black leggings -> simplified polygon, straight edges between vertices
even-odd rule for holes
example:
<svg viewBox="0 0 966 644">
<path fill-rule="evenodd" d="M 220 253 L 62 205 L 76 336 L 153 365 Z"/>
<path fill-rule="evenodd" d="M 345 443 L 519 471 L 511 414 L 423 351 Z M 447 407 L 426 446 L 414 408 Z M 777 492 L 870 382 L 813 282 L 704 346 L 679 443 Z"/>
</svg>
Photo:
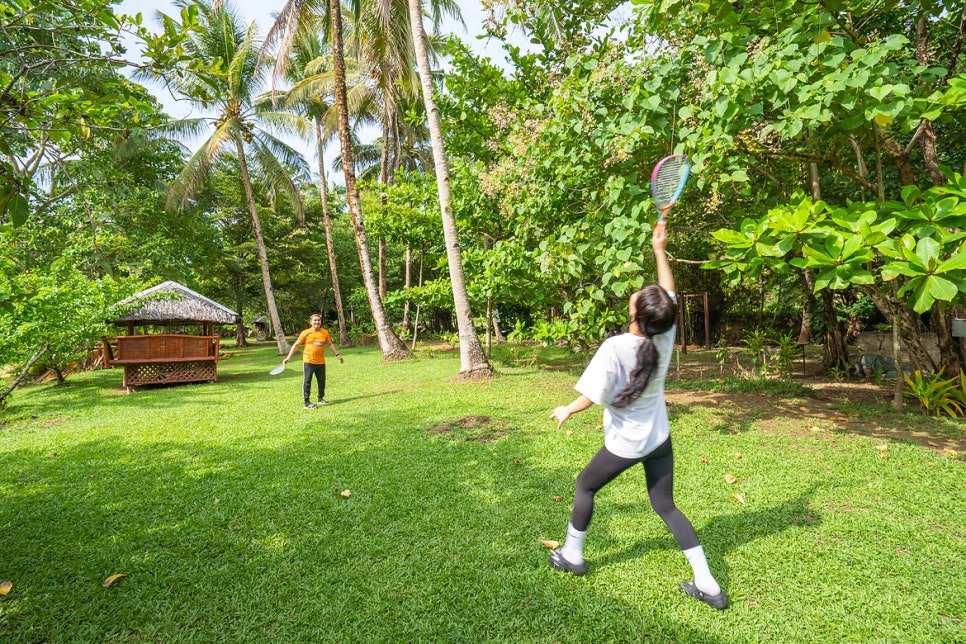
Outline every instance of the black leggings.
<svg viewBox="0 0 966 644">
<path fill-rule="evenodd" d="M 621 473 L 638 463 L 644 464 L 648 493 L 652 508 L 665 522 L 683 551 L 700 544 L 692 524 L 673 502 L 673 452 L 670 438 L 645 457 L 630 459 L 617 456 L 602 447 L 577 477 L 571 523 L 576 530 L 585 532 L 590 523 L 594 506 L 594 494 Z"/>
<path fill-rule="evenodd" d="M 324 398 L 326 378 L 325 364 L 315 364 L 303 362 L 303 398 L 305 402 L 310 402 L 310 397 L 312 378 L 315 374 L 318 386 L 318 396 L 319 400 Z"/>
</svg>

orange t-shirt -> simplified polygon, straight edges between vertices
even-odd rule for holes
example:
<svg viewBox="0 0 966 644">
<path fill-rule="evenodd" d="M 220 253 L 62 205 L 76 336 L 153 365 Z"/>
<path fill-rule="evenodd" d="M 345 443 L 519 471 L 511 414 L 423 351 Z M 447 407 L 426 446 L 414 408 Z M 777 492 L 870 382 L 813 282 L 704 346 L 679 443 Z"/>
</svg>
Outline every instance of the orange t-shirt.
<svg viewBox="0 0 966 644">
<path fill-rule="evenodd" d="M 325 345 L 330 342 L 330 335 L 325 329 L 321 329 L 317 332 L 310 328 L 302 331 L 298 339 L 298 343 L 304 343 L 303 356 L 303 362 L 313 364 L 325 364 L 324 349 Z"/>
</svg>

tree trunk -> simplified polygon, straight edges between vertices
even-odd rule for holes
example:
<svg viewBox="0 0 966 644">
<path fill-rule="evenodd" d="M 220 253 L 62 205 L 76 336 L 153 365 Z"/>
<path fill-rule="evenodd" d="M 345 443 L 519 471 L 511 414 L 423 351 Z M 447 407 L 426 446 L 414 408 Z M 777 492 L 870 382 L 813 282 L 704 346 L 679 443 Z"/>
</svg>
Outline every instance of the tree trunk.
<svg viewBox="0 0 966 644">
<path fill-rule="evenodd" d="M 248 347 L 247 338 L 247 329 L 245 328 L 243 314 L 245 307 L 246 299 L 244 295 L 244 288 L 241 284 L 241 280 L 238 274 L 232 273 L 233 290 L 235 297 L 235 302 L 236 310 L 240 313 L 235 326 L 235 330 L 236 348 L 243 348 Z"/>
<path fill-rule="evenodd" d="M 937 336 L 939 346 L 940 366 L 946 376 L 951 377 L 958 375 L 964 364 L 961 344 L 958 339 L 952 336 L 952 321 L 956 316 L 956 307 L 943 306 L 937 301 L 933 303 L 931 319 L 933 323 L 933 329 Z"/>
<path fill-rule="evenodd" d="M 825 338 L 825 347 L 824 366 L 827 370 L 836 369 L 849 369 L 849 363 L 848 350 L 845 339 L 845 335 L 842 330 L 841 325 L 835 314 L 833 296 L 831 289 L 821 289 L 821 296 L 823 304 L 823 312 L 826 329 Z"/>
<path fill-rule="evenodd" d="M 445 154 L 439 111 L 433 98 L 433 84 L 420 0 L 408 0 L 411 25 L 424 101 L 432 143 L 434 162 L 450 276 L 452 286 L 460 340 L 461 368 L 459 374 L 464 377 L 485 377 L 493 375 L 493 371 L 484 354 L 473 321 L 463 269 L 456 223 L 452 208 L 448 164 Z"/>
<path fill-rule="evenodd" d="M 893 406 L 896 411 L 901 411 L 903 406 L 904 372 L 902 365 L 902 354 L 901 331 L 898 314 L 892 317 L 893 325 L 893 335 L 892 339 L 893 351 L 893 361 L 895 365 L 897 379 L 894 391 L 893 400 Z"/>
<path fill-rule="evenodd" d="M 384 237 L 380 236 L 378 240 L 378 289 L 380 298 L 385 298 L 387 294 L 386 277 L 386 241 Z"/>
<path fill-rule="evenodd" d="M 7 388 L 0 395 L 0 409 L 4 408 L 6 404 L 5 400 L 21 383 L 26 377 L 28 373 L 33 366 L 48 349 L 48 345 L 45 344 L 40 347 L 30 358 L 19 374 Z"/>
<path fill-rule="evenodd" d="M 870 284 L 862 289 L 873 301 L 886 318 L 890 320 L 897 317 L 903 347 L 908 355 L 913 369 L 918 369 L 924 372 L 935 372 L 937 368 L 933 360 L 924 346 L 921 334 L 918 327 L 915 313 L 904 304 L 897 303 L 894 299 Z M 901 364 L 897 364 L 897 370 L 901 370 Z"/>
<path fill-rule="evenodd" d="M 802 278 L 804 286 L 804 297 L 805 301 L 803 305 L 801 327 L 798 339 L 798 344 L 810 344 L 812 341 L 812 313 L 817 307 L 817 301 L 814 294 L 814 277 L 810 268 L 805 268 L 802 273 Z"/>
<path fill-rule="evenodd" d="M 352 220 L 362 273 L 370 306 L 384 360 L 401 359 L 409 356 L 409 351 L 388 324 L 373 272 L 358 194 L 355 187 L 355 174 L 351 131 L 349 125 L 349 115 L 348 111 L 340 0 L 330 0 L 329 5 L 332 24 L 333 68 L 335 79 L 335 88 L 340 144 L 347 199 Z"/>
<path fill-rule="evenodd" d="M 249 173 L 242 143 L 239 139 L 236 144 L 243 184 L 253 225 L 264 290 L 271 319 L 274 329 L 280 355 L 285 355 L 290 351 L 290 346 L 286 338 L 277 308 L 270 276 L 267 253 L 253 192 Z"/>
<path fill-rule="evenodd" d="M 919 126 L 921 133 L 919 140 L 923 153 L 923 160 L 934 186 L 941 186 L 946 184 L 946 179 L 939 169 L 939 161 L 936 146 L 936 135 L 931 122 L 923 119 Z M 927 66 L 932 63 L 928 47 L 928 21 L 925 15 L 921 15 L 918 21 L 915 36 L 915 48 L 917 61 L 920 65 Z"/>
<path fill-rule="evenodd" d="M 243 348 L 248 347 L 245 328 L 243 319 L 240 316 L 237 322 L 236 321 L 235 330 L 236 348 Z"/>
<path fill-rule="evenodd" d="M 412 284 L 411 280 L 412 266 L 412 249 L 411 244 L 407 244 L 405 252 L 405 285 L 406 289 L 411 288 Z M 411 325 L 410 312 L 410 301 L 407 299 L 404 303 L 403 317 L 402 326 L 404 334 L 408 334 Z"/>
<path fill-rule="evenodd" d="M 318 161 L 320 181 L 320 195 L 328 256 L 339 328 L 340 346 L 345 347 L 352 346 L 352 342 L 347 330 L 342 301 L 332 234 L 331 220 L 329 214 L 326 176 L 323 155 L 324 144 L 320 120 L 316 117 L 315 125 L 318 154 Z"/>
</svg>

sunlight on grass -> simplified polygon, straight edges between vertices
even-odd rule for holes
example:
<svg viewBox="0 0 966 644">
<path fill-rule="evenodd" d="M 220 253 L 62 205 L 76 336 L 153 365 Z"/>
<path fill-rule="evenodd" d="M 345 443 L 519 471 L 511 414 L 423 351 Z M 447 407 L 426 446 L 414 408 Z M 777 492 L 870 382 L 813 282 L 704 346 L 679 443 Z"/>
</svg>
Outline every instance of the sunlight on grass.
<svg viewBox="0 0 966 644">
<path fill-rule="evenodd" d="M 65 387 L 45 385 L 18 390 L 0 425 L 0 527 L 0 581 L 12 581 L 12 591 L 0 600 L 0 632 L 12 641 L 294 641 L 417 640 L 737 642 L 966 641 L 966 520 L 964 459 L 907 443 L 823 428 L 802 417 L 763 427 L 735 405 L 672 405 L 677 502 L 695 524 L 714 570 L 734 602 L 728 612 L 715 613 L 677 590 L 690 571 L 668 530 L 648 506 L 643 470 L 635 467 L 601 492 L 586 548 L 591 573 L 579 579 L 550 569 L 542 539 L 563 540 L 577 473 L 601 444 L 599 408 L 578 415 L 559 433 L 548 416 L 553 406 L 570 400 L 583 359 L 549 346 L 532 354 L 503 346 L 493 361 L 500 375 L 487 383 L 458 382 L 459 355 L 444 351 L 386 364 L 375 348 L 345 349 L 346 363 L 328 369 L 327 407 L 302 409 L 300 369 L 293 365 L 279 377 L 267 375 L 277 360 L 275 348 L 262 345 L 220 363 L 218 383 L 122 392 L 118 370 L 75 375 Z M 768 391 L 775 400 L 806 400 L 803 390 Z M 107 589 L 100 584 L 111 574 L 126 574 Z"/>
</svg>

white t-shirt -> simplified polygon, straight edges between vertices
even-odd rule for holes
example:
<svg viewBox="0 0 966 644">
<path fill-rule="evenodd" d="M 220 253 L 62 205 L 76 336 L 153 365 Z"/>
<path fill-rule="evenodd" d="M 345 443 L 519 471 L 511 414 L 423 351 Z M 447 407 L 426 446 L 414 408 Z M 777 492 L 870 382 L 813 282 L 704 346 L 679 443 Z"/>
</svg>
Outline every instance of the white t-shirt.
<svg viewBox="0 0 966 644">
<path fill-rule="evenodd" d="M 596 404 L 604 406 L 603 426 L 605 435 L 605 445 L 611 453 L 624 458 L 639 458 L 648 454 L 665 442 L 671 434 L 664 395 L 664 383 L 672 355 L 676 325 L 668 331 L 652 338 L 658 353 L 658 364 L 655 372 L 643 393 L 627 407 L 617 408 L 610 404 L 626 386 L 637 363 L 637 348 L 644 338 L 628 333 L 609 338 L 603 342 L 575 386 L 576 390 Z"/>
</svg>

